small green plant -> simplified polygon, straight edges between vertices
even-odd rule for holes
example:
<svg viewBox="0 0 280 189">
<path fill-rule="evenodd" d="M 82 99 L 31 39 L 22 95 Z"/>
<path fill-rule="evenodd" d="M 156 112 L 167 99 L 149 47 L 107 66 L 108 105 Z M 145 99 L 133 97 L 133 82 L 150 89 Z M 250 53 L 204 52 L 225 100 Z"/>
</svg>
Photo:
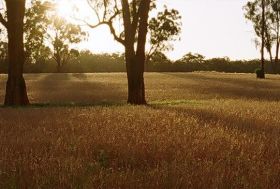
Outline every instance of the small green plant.
<svg viewBox="0 0 280 189">
<path fill-rule="evenodd" d="M 259 68 L 258 67 L 255 71 L 256 75 L 257 78 L 264 79 L 265 77 L 265 73 L 263 69 Z"/>
<path fill-rule="evenodd" d="M 108 157 L 105 151 L 104 150 L 100 150 L 98 158 L 98 161 L 101 167 L 107 167 L 108 165 Z"/>
</svg>

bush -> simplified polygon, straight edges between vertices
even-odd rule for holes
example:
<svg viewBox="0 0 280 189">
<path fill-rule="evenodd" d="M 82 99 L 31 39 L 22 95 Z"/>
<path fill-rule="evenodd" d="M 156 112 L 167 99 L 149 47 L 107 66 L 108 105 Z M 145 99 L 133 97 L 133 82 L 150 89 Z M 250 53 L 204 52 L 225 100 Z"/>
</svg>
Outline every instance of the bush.
<svg viewBox="0 0 280 189">
<path fill-rule="evenodd" d="M 256 76 L 257 78 L 264 79 L 265 77 L 265 73 L 263 69 L 259 68 L 255 70 Z"/>
<path fill-rule="evenodd" d="M 266 73 L 262 73 L 260 69 L 255 70 L 255 69 L 260 67 L 260 60 L 235 60 L 233 61 L 226 57 L 220 58 L 205 59 L 205 57 L 201 55 L 197 54 L 189 54 L 185 55 L 182 59 L 175 61 L 170 60 L 165 54 L 161 53 L 156 53 L 145 66 L 145 71 L 150 72 L 184 72 L 207 71 L 211 71 L 231 73 L 254 73 L 254 70 L 258 78 L 264 78 L 265 74 Z M 77 59 L 71 61 L 64 65 L 61 72 L 70 73 L 85 73 L 108 72 L 125 72 L 126 70 L 125 59 L 124 54 L 119 53 L 109 54 L 94 54 L 89 51 L 81 51 Z M 24 73 L 52 73 L 57 71 L 57 65 L 54 60 L 44 60 L 35 64 L 31 63 L 26 63 L 24 66 Z M 275 64 L 274 68 L 269 61 L 265 61 L 265 70 L 267 74 L 274 73 L 280 73 L 280 65 L 278 68 Z M 8 62 L 6 61 L 0 60 L 0 73 L 7 73 L 8 67 Z"/>
</svg>

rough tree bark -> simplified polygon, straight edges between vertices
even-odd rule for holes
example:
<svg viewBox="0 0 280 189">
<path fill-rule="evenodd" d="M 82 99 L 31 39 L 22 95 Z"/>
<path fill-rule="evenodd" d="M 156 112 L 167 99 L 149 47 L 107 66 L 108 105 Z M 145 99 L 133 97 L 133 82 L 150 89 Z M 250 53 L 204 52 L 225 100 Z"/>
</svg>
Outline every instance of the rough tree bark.
<svg viewBox="0 0 280 189">
<path fill-rule="evenodd" d="M 263 79 L 264 77 L 265 79 L 265 70 L 264 65 L 265 61 L 264 56 L 265 40 L 265 26 L 266 28 L 265 23 L 265 0 L 262 0 L 262 29 L 261 33 L 262 37 L 261 52 L 261 73 L 258 77 Z"/>
<path fill-rule="evenodd" d="M 135 54 L 131 55 L 132 54 L 128 53 L 127 54 L 128 50 L 126 50 L 126 66 L 127 70 L 128 90 L 128 98 L 127 102 L 131 104 L 136 104 L 140 105 L 142 104 L 146 104 L 145 95 L 144 72 L 143 70 L 142 72 L 142 60 L 137 57 L 136 56 Z"/>
<path fill-rule="evenodd" d="M 127 0 L 121 0 L 121 10 L 119 10 L 117 5 L 117 1 L 114 1 L 116 5 L 113 12 L 109 18 L 107 17 L 110 11 L 107 10 L 108 7 L 105 6 L 109 5 L 103 1 L 103 5 L 105 8 L 103 15 L 97 16 L 99 21 L 97 25 L 88 24 L 91 28 L 95 28 L 99 26 L 104 24 L 108 26 L 115 40 L 122 44 L 125 49 L 125 57 L 127 73 L 128 87 L 128 99 L 127 101 L 129 104 L 142 105 L 146 104 L 145 93 L 144 73 L 145 61 L 145 52 L 146 40 L 148 29 L 148 20 L 151 3 L 151 0 L 135 0 L 131 1 Z M 113 20 L 119 16 L 122 15 L 124 30 L 119 36 L 114 27 Z M 95 9 L 91 6 L 97 15 L 99 11 Z M 97 2 L 94 0 L 87 0 L 90 2 Z"/>
<path fill-rule="evenodd" d="M 57 73 L 62 73 L 62 66 L 60 58 L 57 62 Z"/>
<path fill-rule="evenodd" d="M 128 103 L 133 104 L 141 105 L 142 104 L 146 104 L 145 93 L 144 73 L 145 61 L 145 52 L 146 38 L 148 30 L 148 20 L 150 5 L 150 0 L 142 0 L 139 7 L 139 18 L 138 35 L 136 53 L 134 49 L 135 38 L 135 34 L 131 36 L 132 33 L 136 33 L 137 29 L 132 27 L 134 26 L 130 22 L 130 17 L 128 5 L 127 1 L 122 1 L 123 9 L 123 14 L 125 29 L 125 51 L 128 84 Z"/>
<path fill-rule="evenodd" d="M 277 41 L 276 46 L 276 50 L 275 63 L 278 64 L 279 64 L 279 51 L 280 43 L 280 39 Z M 277 37 L 279 38 L 279 36 Z"/>
<path fill-rule="evenodd" d="M 278 67 L 279 60 L 279 56 L 280 40 L 280 35 L 279 37 L 280 31 L 279 32 L 280 25 L 279 25 L 280 23 L 279 12 L 277 12 L 277 16 L 276 19 L 277 23 L 277 27 L 276 31 L 277 29 L 276 33 L 277 31 L 276 37 L 277 41 L 276 42 L 276 52 L 275 59 L 275 63 Z M 278 3 L 277 6 L 278 8 Z"/>
<path fill-rule="evenodd" d="M 276 50 L 275 63 L 277 66 L 279 63 L 279 52 L 280 42 L 280 38 L 277 42 L 276 46 Z M 279 38 L 279 37 L 278 36 L 278 38 Z"/>
<path fill-rule="evenodd" d="M 58 51 L 55 51 L 54 56 L 54 60 L 56 61 L 57 65 L 57 73 L 61 73 L 62 71 L 62 62 L 60 54 Z"/>
<path fill-rule="evenodd" d="M 23 77 L 24 52 L 23 35 L 23 25 L 25 10 L 25 0 L 6 0 L 7 12 L 7 17 L 8 19 L 7 23 L 8 37 L 8 54 L 9 62 L 8 75 L 8 79 L 6 87 L 5 105 L 11 106 L 18 105 L 28 105 L 29 103 L 27 94 L 25 81 Z"/>
</svg>

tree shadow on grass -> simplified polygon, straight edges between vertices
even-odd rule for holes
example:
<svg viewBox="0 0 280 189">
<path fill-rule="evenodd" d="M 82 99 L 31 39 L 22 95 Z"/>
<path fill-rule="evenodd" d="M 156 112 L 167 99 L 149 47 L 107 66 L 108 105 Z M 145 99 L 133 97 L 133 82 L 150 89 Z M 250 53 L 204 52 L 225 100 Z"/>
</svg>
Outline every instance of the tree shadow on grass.
<svg viewBox="0 0 280 189">
<path fill-rule="evenodd" d="M 30 74 L 26 75 L 26 80 L 29 99 L 32 104 L 30 107 L 71 107 L 100 106 L 100 105 L 107 106 L 122 104 L 126 102 L 127 94 L 126 88 L 123 87 L 122 83 L 116 83 L 113 79 L 111 83 L 111 78 L 103 80 L 102 78 L 97 78 L 96 80 L 93 78 L 88 78 L 88 74 L 58 74 L 54 73 L 52 74 Z M 5 89 L 5 83 L 1 79 L 0 84 L 4 86 L 0 90 L 0 101 L 4 102 Z"/>
<path fill-rule="evenodd" d="M 149 105 L 149 107 L 153 109 L 169 111 L 175 113 L 180 116 L 185 117 L 194 117 L 203 128 L 207 122 L 207 126 L 211 126 L 215 127 L 222 126 L 226 127 L 228 129 L 240 131 L 241 133 L 254 134 L 267 134 L 265 135 L 280 137 L 280 126 L 275 123 L 271 122 L 267 122 L 258 118 L 248 118 L 230 114 L 223 112 L 216 112 L 205 109 L 200 108 L 186 107 L 171 106 L 157 105 Z"/>
<path fill-rule="evenodd" d="M 211 97 L 229 99 L 229 98 L 238 99 L 259 100 L 272 101 L 276 101 L 280 100 L 280 82 L 276 83 L 275 79 L 271 80 L 268 79 L 264 80 L 256 80 L 245 78 L 232 78 L 224 77 L 226 78 L 217 77 L 213 76 L 213 77 L 200 74 L 181 74 L 163 73 L 175 77 L 179 77 L 179 78 L 192 80 L 198 83 L 196 85 L 192 86 L 192 90 L 199 94 L 203 94 Z M 270 82 L 273 81 L 274 83 Z"/>
<path fill-rule="evenodd" d="M 26 106 L 8 106 L 0 105 L 0 109 L 3 108 L 15 108 L 15 109 L 19 108 L 23 109 L 22 108 L 26 109 L 27 108 L 82 108 L 99 107 L 117 107 L 127 105 L 126 103 L 118 102 L 111 102 L 107 101 L 105 102 L 100 101 L 102 102 L 90 103 L 34 103 L 30 105 Z"/>
<path fill-rule="evenodd" d="M 66 104 L 72 106 L 71 104 L 82 106 L 89 104 L 91 105 L 100 104 L 111 104 L 114 102 L 122 102 L 126 101 L 127 93 L 125 88 L 121 85 L 114 84 L 109 81 L 96 80 L 92 79 L 87 79 L 87 74 L 49 74 L 41 80 L 37 82 L 32 85 L 29 92 L 31 97 L 31 102 L 38 104 Z"/>
</svg>

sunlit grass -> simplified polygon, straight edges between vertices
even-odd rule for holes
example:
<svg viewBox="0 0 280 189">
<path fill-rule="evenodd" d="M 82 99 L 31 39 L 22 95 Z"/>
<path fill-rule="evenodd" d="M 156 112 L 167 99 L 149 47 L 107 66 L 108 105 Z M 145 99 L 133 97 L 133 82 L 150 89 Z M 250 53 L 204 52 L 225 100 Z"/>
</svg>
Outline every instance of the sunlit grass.
<svg viewBox="0 0 280 189">
<path fill-rule="evenodd" d="M 125 74 L 73 74 L 57 75 L 53 74 L 33 75 L 26 76 L 31 101 L 36 104 L 28 108 L 0 108 L 0 188 L 280 188 L 280 120 L 279 116 L 280 108 L 280 76 L 269 76 L 267 80 L 256 80 L 253 74 L 235 74 L 201 73 L 179 74 L 146 74 L 147 88 L 147 99 L 151 102 L 149 106 L 131 106 L 125 104 L 126 96 L 126 81 Z M 3 100 L 4 76 L 0 76 L 0 99 Z"/>
</svg>

